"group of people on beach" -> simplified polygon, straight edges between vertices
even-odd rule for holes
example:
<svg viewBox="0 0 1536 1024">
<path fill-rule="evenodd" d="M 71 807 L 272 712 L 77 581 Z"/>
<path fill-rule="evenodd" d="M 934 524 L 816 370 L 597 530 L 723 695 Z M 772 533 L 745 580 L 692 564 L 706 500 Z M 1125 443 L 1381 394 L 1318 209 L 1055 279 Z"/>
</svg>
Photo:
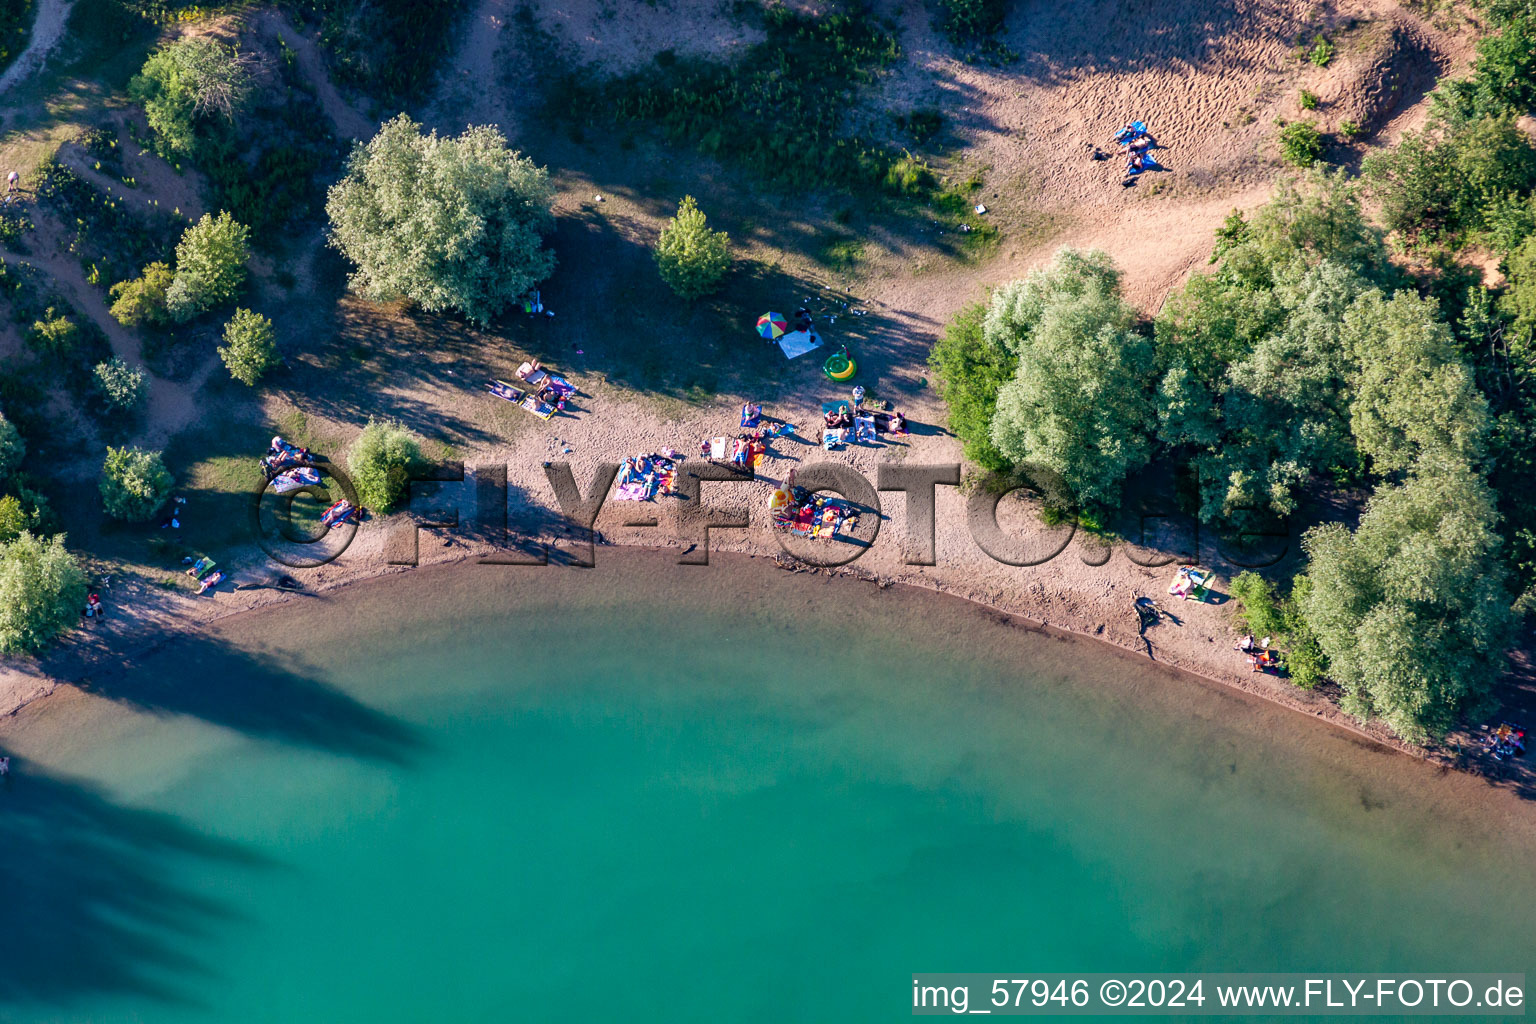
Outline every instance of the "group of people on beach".
<svg viewBox="0 0 1536 1024">
<path fill-rule="evenodd" d="M 1526 748 L 1524 730 L 1506 722 L 1491 730 L 1486 724 L 1480 727 L 1483 732 L 1480 742 L 1482 751 L 1491 755 L 1494 759 L 1499 760 L 1523 756 Z"/>
<path fill-rule="evenodd" d="M 1254 672 L 1268 672 L 1278 674 L 1284 670 L 1284 661 L 1279 652 L 1270 648 L 1272 638 L 1267 636 L 1256 642 L 1252 635 L 1245 635 L 1234 644 L 1234 648 L 1244 654 L 1248 659 Z"/>
</svg>

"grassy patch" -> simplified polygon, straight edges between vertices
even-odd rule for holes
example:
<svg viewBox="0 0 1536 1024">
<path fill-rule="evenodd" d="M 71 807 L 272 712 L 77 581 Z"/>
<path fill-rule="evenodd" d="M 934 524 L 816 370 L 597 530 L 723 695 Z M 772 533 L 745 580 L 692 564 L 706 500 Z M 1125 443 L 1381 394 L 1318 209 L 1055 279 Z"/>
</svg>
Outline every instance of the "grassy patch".
<svg viewBox="0 0 1536 1024">
<path fill-rule="evenodd" d="M 838 234 L 826 237 L 816 253 L 816 260 L 822 265 L 832 270 L 845 273 L 852 271 L 865 256 L 864 245 L 862 240 L 852 235 Z"/>
</svg>

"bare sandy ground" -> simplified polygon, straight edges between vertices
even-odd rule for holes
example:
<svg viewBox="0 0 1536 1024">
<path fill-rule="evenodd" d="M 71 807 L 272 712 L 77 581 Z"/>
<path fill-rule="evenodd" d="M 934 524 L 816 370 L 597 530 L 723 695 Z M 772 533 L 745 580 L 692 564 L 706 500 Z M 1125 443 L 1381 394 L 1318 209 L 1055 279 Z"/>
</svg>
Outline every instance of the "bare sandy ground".
<svg viewBox="0 0 1536 1024">
<path fill-rule="evenodd" d="M 69 13 L 73 5 L 72 0 L 39 0 L 28 45 L 0 77 L 0 93 L 6 92 L 16 84 L 30 76 L 39 69 L 62 37 Z"/>
</svg>

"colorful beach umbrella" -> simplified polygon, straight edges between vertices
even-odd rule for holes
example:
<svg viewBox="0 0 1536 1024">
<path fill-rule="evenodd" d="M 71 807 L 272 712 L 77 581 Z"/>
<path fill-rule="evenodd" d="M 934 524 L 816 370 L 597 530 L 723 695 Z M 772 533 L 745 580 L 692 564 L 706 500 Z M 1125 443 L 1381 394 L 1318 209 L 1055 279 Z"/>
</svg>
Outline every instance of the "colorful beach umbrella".
<svg viewBox="0 0 1536 1024">
<path fill-rule="evenodd" d="M 787 318 L 780 313 L 769 312 L 761 316 L 757 321 L 757 330 L 760 336 L 771 341 L 777 339 L 787 331 L 788 325 Z"/>
</svg>

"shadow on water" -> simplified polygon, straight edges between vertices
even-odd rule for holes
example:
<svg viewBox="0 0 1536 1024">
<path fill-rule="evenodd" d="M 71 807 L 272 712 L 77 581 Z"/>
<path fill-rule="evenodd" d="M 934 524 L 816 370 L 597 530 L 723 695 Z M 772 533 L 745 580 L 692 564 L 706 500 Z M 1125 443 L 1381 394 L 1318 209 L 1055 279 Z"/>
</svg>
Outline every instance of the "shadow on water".
<svg viewBox="0 0 1536 1024">
<path fill-rule="evenodd" d="M 121 666 L 79 680 L 76 685 L 85 692 L 153 714 L 189 716 L 254 738 L 281 742 L 335 754 L 400 765 L 408 764 L 424 745 L 415 729 L 314 678 L 311 670 L 279 663 L 263 653 L 243 651 L 210 636 L 192 636 L 177 641 L 156 655 L 156 666 Z M 324 659 L 325 651 L 310 651 L 311 658 Z"/>
<path fill-rule="evenodd" d="M 166 815 L 119 805 L 89 787 L 43 773 L 20 760 L 0 783 L 0 819 L 5 823 L 0 849 L 0 876 L 5 879 L 4 899 L 0 899 L 0 934 L 6 938 L 0 961 L 0 1006 L 29 1002 L 63 1004 L 101 994 L 135 994 L 164 1002 L 186 1002 L 174 979 L 211 973 L 210 965 L 188 952 L 191 942 L 235 916 L 223 903 L 194 893 L 178 882 L 178 867 L 204 861 L 230 868 L 271 867 L 269 862 L 236 844 L 202 835 Z"/>
</svg>

